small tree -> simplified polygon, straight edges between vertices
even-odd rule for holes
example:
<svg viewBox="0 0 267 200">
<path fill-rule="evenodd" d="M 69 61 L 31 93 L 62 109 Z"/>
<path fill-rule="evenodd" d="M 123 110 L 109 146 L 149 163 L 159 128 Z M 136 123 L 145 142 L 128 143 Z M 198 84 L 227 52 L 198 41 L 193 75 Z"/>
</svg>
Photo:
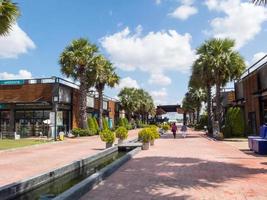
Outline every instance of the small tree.
<svg viewBox="0 0 267 200">
<path fill-rule="evenodd" d="M 92 132 L 94 135 L 97 134 L 97 129 L 96 129 L 94 121 L 92 117 L 89 117 L 88 120 L 88 127 Z"/>
<path fill-rule="evenodd" d="M 102 121 L 103 123 L 103 128 L 104 130 L 109 129 L 108 123 L 107 119 L 103 117 Z"/>
<path fill-rule="evenodd" d="M 93 118 L 94 126 L 98 134 L 99 128 L 99 126 L 96 118 L 94 116 Z"/>
</svg>

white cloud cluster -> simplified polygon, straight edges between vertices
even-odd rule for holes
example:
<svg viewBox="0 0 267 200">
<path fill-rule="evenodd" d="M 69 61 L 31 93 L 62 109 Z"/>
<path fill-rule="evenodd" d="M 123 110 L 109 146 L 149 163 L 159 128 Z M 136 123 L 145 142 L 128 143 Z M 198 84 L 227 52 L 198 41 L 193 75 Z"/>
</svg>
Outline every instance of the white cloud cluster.
<svg viewBox="0 0 267 200">
<path fill-rule="evenodd" d="M 20 71 L 16 74 L 5 72 L 0 73 L 0 79 L 6 80 L 17 79 L 31 79 L 32 77 L 32 73 L 26 70 L 22 70 L 24 69 L 20 70 L 18 70 Z"/>
<path fill-rule="evenodd" d="M 149 82 L 149 84 L 163 85 L 165 86 L 171 84 L 171 82 L 172 82 L 170 78 L 161 73 L 152 73 L 150 78 L 148 82 Z"/>
<path fill-rule="evenodd" d="M 28 51 L 28 50 L 36 48 L 34 43 L 26 33 L 16 24 L 14 24 L 11 31 L 10 31 L 9 35 L 0 37 L 0 58 L 16 58 L 18 55 L 29 52 Z"/>
<path fill-rule="evenodd" d="M 182 5 L 176 8 L 173 12 L 169 13 L 169 16 L 182 20 L 185 20 L 189 18 L 189 17 L 198 13 L 198 9 L 192 5 L 195 2 L 192 0 L 181 0 Z"/>
<path fill-rule="evenodd" d="M 135 32 L 132 34 L 128 27 L 123 30 L 112 35 L 108 35 L 101 39 L 101 44 L 108 54 L 112 62 L 120 69 L 129 71 L 138 69 L 149 73 L 155 76 L 155 74 L 161 74 L 167 71 L 173 70 L 183 72 L 187 72 L 194 61 L 195 57 L 195 53 L 191 46 L 191 35 L 187 33 L 183 35 L 181 35 L 174 30 L 155 32 L 150 32 L 146 35 L 142 36 L 142 29 L 139 25 Z M 171 81 L 164 78 L 166 83 Z M 151 80 L 155 79 L 152 76 Z"/>
<path fill-rule="evenodd" d="M 267 56 L 267 53 L 265 52 L 259 52 L 255 54 L 254 54 L 252 59 L 251 64 L 255 63 L 265 56 L 266 54 Z"/>
<path fill-rule="evenodd" d="M 159 90 L 155 91 L 151 91 L 150 93 L 153 98 L 156 105 L 160 105 L 165 104 L 167 103 L 166 99 L 168 96 L 166 89 L 167 88 L 162 88 Z"/>
<path fill-rule="evenodd" d="M 126 78 L 122 78 L 120 81 L 119 85 L 116 87 L 119 89 L 121 89 L 125 87 L 137 88 L 141 88 L 140 87 L 136 80 L 135 80 L 130 77 L 124 77 Z"/>
<path fill-rule="evenodd" d="M 155 0 L 155 2 L 157 5 L 161 4 L 161 0 Z"/>
<path fill-rule="evenodd" d="M 225 16 L 216 18 L 211 20 L 210 24 L 212 29 L 211 34 L 215 37 L 224 38 L 228 37 L 236 40 L 236 48 L 240 48 L 246 44 L 246 43 L 252 39 L 261 31 L 261 27 L 263 23 L 267 20 L 267 8 L 260 6 L 255 6 L 254 4 L 247 2 L 243 2 L 240 0 L 206 0 L 205 3 L 209 10 L 220 12 L 225 14 Z"/>
</svg>

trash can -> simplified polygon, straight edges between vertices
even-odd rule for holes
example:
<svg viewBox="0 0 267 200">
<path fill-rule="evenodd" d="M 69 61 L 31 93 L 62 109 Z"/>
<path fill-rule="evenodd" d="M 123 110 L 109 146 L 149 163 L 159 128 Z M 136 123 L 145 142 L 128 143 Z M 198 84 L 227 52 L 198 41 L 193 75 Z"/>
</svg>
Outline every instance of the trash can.
<svg viewBox="0 0 267 200">
<path fill-rule="evenodd" d="M 62 141 L 64 140 L 64 132 L 60 132 L 59 135 L 59 140 Z"/>
</svg>

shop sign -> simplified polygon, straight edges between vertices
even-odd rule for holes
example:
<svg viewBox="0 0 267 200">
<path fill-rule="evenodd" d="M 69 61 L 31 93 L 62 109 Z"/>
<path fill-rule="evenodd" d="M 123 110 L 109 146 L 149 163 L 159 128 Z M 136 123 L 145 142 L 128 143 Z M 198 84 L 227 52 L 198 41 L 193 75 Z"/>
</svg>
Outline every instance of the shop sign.
<svg viewBox="0 0 267 200">
<path fill-rule="evenodd" d="M 20 85 L 24 84 L 24 80 L 0 80 L 0 85 Z"/>
<path fill-rule="evenodd" d="M 94 108 L 94 97 L 88 96 L 87 97 L 87 107 Z"/>
<path fill-rule="evenodd" d="M 71 90 L 67 88 L 63 87 L 60 87 L 59 90 L 59 102 L 67 103 L 71 103 Z"/>
<path fill-rule="evenodd" d="M 57 126 L 63 126 L 63 111 L 58 111 L 57 114 Z"/>
</svg>

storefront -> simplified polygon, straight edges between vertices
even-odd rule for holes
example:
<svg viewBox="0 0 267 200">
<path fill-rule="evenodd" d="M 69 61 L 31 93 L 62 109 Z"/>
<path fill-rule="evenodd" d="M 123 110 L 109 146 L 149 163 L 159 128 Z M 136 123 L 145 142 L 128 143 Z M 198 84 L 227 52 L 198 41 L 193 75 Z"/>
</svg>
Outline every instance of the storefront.
<svg viewBox="0 0 267 200">
<path fill-rule="evenodd" d="M 45 136 L 54 138 L 58 133 L 62 131 L 66 133 L 70 132 L 74 128 L 78 126 L 79 118 L 79 86 L 75 84 L 60 78 L 52 77 L 52 78 L 21 80 L 0 80 L 0 134 L 9 137 L 13 137 L 14 133 L 18 134 L 22 137 L 28 137 Z M 103 103 L 104 117 L 114 122 L 115 118 L 117 115 L 115 109 L 118 102 L 109 98 L 105 97 Z M 87 103 L 87 111 L 89 116 L 99 117 L 98 110 L 98 99 L 96 95 L 88 92 Z"/>
</svg>

